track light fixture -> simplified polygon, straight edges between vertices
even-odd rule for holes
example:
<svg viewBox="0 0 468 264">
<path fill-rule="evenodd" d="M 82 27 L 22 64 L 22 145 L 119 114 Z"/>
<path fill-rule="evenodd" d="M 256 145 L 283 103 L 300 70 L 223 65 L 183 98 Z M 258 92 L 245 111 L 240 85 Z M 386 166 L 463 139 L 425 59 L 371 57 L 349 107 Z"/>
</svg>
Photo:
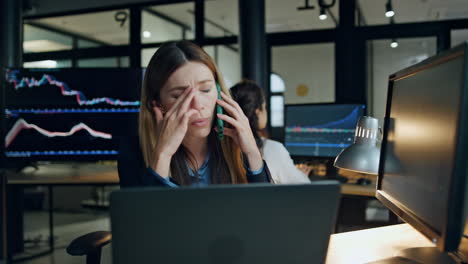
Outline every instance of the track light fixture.
<svg viewBox="0 0 468 264">
<path fill-rule="evenodd" d="M 391 48 L 396 48 L 400 45 L 399 44 L 396 39 L 392 39 L 391 43 L 390 44 Z"/>
<path fill-rule="evenodd" d="M 318 18 L 323 21 L 327 19 L 328 17 L 327 11 L 331 8 L 336 4 L 336 0 L 331 0 L 330 3 L 326 3 L 325 0 L 317 0 L 317 4 L 320 9 L 319 15 Z M 315 6 L 311 5 L 309 1 L 310 0 L 304 0 L 304 6 L 301 6 L 297 7 L 297 11 L 311 10 L 315 9 Z M 329 12 L 333 21 L 337 24 L 336 20 L 331 12 Z"/>
<path fill-rule="evenodd" d="M 320 12 L 319 19 L 321 20 L 325 20 L 327 19 L 327 15 L 325 10 L 324 8 L 320 8 Z"/>
<path fill-rule="evenodd" d="M 386 2 L 386 9 L 385 16 L 389 18 L 394 16 L 395 14 L 395 13 L 392 6 L 391 0 L 388 0 L 387 4 Z"/>
<path fill-rule="evenodd" d="M 304 5 L 304 6 L 297 7 L 298 12 L 299 11 L 306 10 L 311 10 L 315 9 L 315 6 L 313 6 L 309 4 L 309 0 L 305 0 Z"/>
</svg>

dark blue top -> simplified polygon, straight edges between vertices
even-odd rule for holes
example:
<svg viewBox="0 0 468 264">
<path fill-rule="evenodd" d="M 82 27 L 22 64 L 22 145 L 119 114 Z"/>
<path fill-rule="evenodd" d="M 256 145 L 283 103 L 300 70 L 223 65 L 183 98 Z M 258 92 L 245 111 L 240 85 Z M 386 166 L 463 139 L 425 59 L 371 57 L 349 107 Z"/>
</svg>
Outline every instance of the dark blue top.
<svg viewBox="0 0 468 264">
<path fill-rule="evenodd" d="M 137 136 L 133 136 L 120 138 L 118 162 L 118 170 L 121 187 L 144 186 L 156 186 L 177 187 L 180 186 L 169 178 L 165 178 L 161 176 L 152 169 L 145 167 L 142 154 L 139 145 L 139 141 Z M 189 167 L 189 172 L 192 177 L 193 186 L 205 186 L 210 184 L 211 174 L 210 176 L 211 170 L 209 168 L 209 154 L 197 172 L 197 176 Z M 263 166 L 259 171 L 250 171 L 246 163 L 244 166 L 247 171 L 247 180 L 249 183 L 270 182 L 271 176 L 268 167 L 264 161 Z"/>
<path fill-rule="evenodd" d="M 192 186 L 206 186 L 210 184 L 211 175 L 211 171 L 209 168 L 209 156 L 208 154 L 202 165 L 197 171 L 195 176 L 195 172 L 189 167 L 187 163 L 186 164 L 189 173 L 192 179 Z M 176 183 L 172 182 L 170 178 L 165 178 L 160 175 L 150 167 L 148 167 L 148 173 L 152 175 L 153 177 L 157 178 L 157 181 L 160 182 L 169 187 L 180 187 Z M 249 169 L 247 169 L 247 178 L 259 177 L 263 177 L 261 175 L 264 171 L 264 165 L 262 168 L 256 171 L 252 171 Z M 262 179 L 257 179 L 260 180 Z"/>
</svg>

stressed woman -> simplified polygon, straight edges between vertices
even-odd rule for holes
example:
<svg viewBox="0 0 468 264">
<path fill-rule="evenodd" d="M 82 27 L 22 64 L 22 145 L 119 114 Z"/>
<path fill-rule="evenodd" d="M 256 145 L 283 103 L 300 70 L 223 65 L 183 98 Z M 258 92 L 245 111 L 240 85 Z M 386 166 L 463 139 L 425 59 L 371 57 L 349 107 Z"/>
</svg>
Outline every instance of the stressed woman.
<svg viewBox="0 0 468 264">
<path fill-rule="evenodd" d="M 229 95 L 221 75 L 211 57 L 195 44 L 186 41 L 168 43 L 161 46 L 151 59 L 145 73 L 141 96 L 141 104 L 139 120 L 139 136 L 141 151 L 147 170 L 142 180 L 144 185 L 153 185 L 178 186 L 259 182 L 269 181 L 269 172 L 258 148 L 247 118 L 240 107 Z M 217 124 L 219 119 L 230 126 L 223 128 L 224 139 L 219 138 Z M 216 113 L 215 109 L 217 104 L 223 108 L 223 113 Z"/>
</svg>

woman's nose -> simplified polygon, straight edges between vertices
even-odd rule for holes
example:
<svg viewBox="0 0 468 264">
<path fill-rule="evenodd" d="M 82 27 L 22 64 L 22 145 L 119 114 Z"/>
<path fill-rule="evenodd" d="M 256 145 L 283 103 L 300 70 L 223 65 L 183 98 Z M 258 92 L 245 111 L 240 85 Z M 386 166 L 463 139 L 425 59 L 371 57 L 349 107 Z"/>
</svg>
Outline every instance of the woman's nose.
<svg viewBox="0 0 468 264">
<path fill-rule="evenodd" d="M 196 94 L 193 98 L 191 104 L 191 108 L 195 109 L 196 110 L 203 110 L 204 108 L 203 103 L 202 105 L 201 99 L 199 94 Z"/>
</svg>

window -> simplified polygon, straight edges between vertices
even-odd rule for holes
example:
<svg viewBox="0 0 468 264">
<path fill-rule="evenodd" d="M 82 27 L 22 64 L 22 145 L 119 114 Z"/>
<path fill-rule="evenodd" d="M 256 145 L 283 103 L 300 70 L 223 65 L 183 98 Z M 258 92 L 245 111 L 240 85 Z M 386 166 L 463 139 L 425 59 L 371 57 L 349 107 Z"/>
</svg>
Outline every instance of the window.
<svg viewBox="0 0 468 264">
<path fill-rule="evenodd" d="M 270 122 L 271 127 L 284 127 L 284 100 L 285 84 L 283 78 L 279 75 L 275 73 L 271 73 L 270 76 Z"/>
<path fill-rule="evenodd" d="M 169 41 L 173 40 L 192 39 L 194 38 L 195 21 L 194 10 L 194 2 L 186 3 L 164 5 L 157 5 L 144 9 L 142 13 L 142 43 L 155 43 Z"/>
<path fill-rule="evenodd" d="M 270 110 L 271 108 L 270 115 L 270 120 L 271 127 L 283 127 L 284 125 L 284 96 L 280 95 L 274 95 L 270 97 Z"/>
<path fill-rule="evenodd" d="M 451 33 L 451 46 L 454 47 L 468 40 L 468 29 L 462 29 L 460 30 L 452 30 Z"/>
<path fill-rule="evenodd" d="M 237 0 L 212 0 L 210 1 L 205 1 L 205 21 L 204 25 L 205 29 L 205 37 L 213 38 L 214 37 L 221 37 L 239 35 L 239 13 L 238 6 L 239 4 Z"/>
<path fill-rule="evenodd" d="M 78 67 L 92 67 L 90 68 L 97 67 L 128 67 L 129 65 L 129 58 L 127 57 L 112 57 L 108 58 L 100 58 L 82 59 L 78 60 Z"/>
<path fill-rule="evenodd" d="M 71 65 L 72 65 L 70 60 L 57 60 L 59 61 L 53 60 L 43 60 L 45 61 L 40 61 L 24 62 L 23 65 L 24 68 L 64 68 L 71 67 Z"/>
<path fill-rule="evenodd" d="M 88 41 L 94 40 L 98 43 L 101 43 L 107 45 L 123 45 L 129 43 L 129 31 L 130 15 L 129 10 L 125 9 L 120 10 L 108 11 L 66 16 L 44 18 L 31 20 L 34 23 L 40 24 L 50 28 L 56 29 L 62 32 L 66 32 L 77 37 L 81 36 L 85 37 Z M 50 39 L 47 37 L 43 39 Z"/>
<path fill-rule="evenodd" d="M 89 48 L 102 46 L 100 44 L 95 42 L 79 39 L 78 38 L 77 47 L 78 48 Z"/>
<path fill-rule="evenodd" d="M 436 37 L 428 37 L 426 38 L 413 38 L 397 39 L 399 47 L 393 48 L 390 45 L 392 41 L 387 39 L 381 40 L 371 40 L 367 42 L 368 64 L 367 74 L 368 78 L 368 111 L 371 116 L 378 118 L 382 125 L 386 104 L 387 97 L 388 79 L 389 75 L 397 71 L 415 64 L 427 58 L 436 54 Z"/>
<path fill-rule="evenodd" d="M 52 31 L 27 24 L 24 24 L 24 37 L 23 45 L 24 53 L 41 52 L 55 51 L 64 50 L 68 50 L 72 49 L 73 39 L 69 36 Z"/>
<path fill-rule="evenodd" d="M 148 65 L 151 58 L 157 50 L 159 48 L 148 48 L 146 49 L 142 49 L 141 54 L 141 67 L 146 68 Z"/>
<path fill-rule="evenodd" d="M 241 75 L 240 56 L 238 47 L 237 43 L 232 45 L 227 45 L 207 46 L 203 47 L 206 52 L 211 56 L 216 63 L 224 78 L 227 87 L 231 87 L 235 84 L 241 80 Z"/>
<path fill-rule="evenodd" d="M 284 81 L 282 77 L 275 73 L 272 73 L 270 76 L 270 92 L 273 93 L 283 93 L 285 90 L 285 85 Z"/>
</svg>

